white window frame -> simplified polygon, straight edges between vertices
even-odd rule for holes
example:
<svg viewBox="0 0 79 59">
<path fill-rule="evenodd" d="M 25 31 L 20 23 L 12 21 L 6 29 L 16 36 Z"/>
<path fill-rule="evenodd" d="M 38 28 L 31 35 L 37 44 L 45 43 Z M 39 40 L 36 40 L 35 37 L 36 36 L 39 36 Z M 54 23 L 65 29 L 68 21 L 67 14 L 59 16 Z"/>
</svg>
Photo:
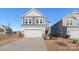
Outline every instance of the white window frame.
<svg viewBox="0 0 79 59">
<path fill-rule="evenodd" d="M 36 18 L 35 19 L 35 24 L 40 24 L 40 18 Z M 36 20 L 38 19 L 38 23 L 36 23 Z"/>
<path fill-rule="evenodd" d="M 70 24 L 70 22 L 68 20 L 66 24 L 68 27 Z"/>
<path fill-rule="evenodd" d="M 23 26 L 25 24 L 24 20 L 25 20 L 23 17 L 22 22 Z"/>
<path fill-rule="evenodd" d="M 73 25 L 72 21 L 67 21 L 66 25 L 68 26 L 72 26 Z"/>
<path fill-rule="evenodd" d="M 72 21 L 70 21 L 70 27 L 72 25 Z"/>
<path fill-rule="evenodd" d="M 32 19 L 33 18 L 28 18 L 28 24 L 32 24 L 33 22 L 32 23 Z M 29 20 L 31 19 L 31 23 L 29 23 Z"/>
<path fill-rule="evenodd" d="M 79 21 L 77 21 L 77 25 L 79 26 Z"/>
<path fill-rule="evenodd" d="M 27 24 L 28 24 L 28 18 L 26 18 L 24 20 L 24 24 Z M 27 19 L 27 23 L 26 23 L 26 19 Z"/>
<path fill-rule="evenodd" d="M 24 24 L 30 24 L 34 23 L 32 21 L 32 18 L 25 18 L 24 20 Z M 29 19 L 31 19 L 31 23 L 29 23 Z M 27 19 L 27 23 L 26 22 Z"/>
<path fill-rule="evenodd" d="M 39 23 L 41 19 L 42 21 L 42 23 L 39 24 L 41 24 L 45 23 L 43 21 L 43 18 L 40 18 Z"/>
<path fill-rule="evenodd" d="M 43 24 L 46 24 L 46 18 L 43 18 Z"/>
</svg>

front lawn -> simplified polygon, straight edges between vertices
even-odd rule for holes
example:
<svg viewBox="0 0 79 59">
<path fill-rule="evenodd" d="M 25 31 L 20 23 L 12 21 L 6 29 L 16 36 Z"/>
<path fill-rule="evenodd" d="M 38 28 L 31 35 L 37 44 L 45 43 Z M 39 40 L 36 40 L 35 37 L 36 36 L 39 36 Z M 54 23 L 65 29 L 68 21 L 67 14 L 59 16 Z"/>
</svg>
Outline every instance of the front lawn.
<svg viewBox="0 0 79 59">
<path fill-rule="evenodd" d="M 57 38 L 55 41 L 54 39 L 48 40 L 44 40 L 47 47 L 49 51 L 78 51 L 79 49 L 79 43 L 76 43 L 74 44 L 72 39 L 62 38 Z"/>
</svg>

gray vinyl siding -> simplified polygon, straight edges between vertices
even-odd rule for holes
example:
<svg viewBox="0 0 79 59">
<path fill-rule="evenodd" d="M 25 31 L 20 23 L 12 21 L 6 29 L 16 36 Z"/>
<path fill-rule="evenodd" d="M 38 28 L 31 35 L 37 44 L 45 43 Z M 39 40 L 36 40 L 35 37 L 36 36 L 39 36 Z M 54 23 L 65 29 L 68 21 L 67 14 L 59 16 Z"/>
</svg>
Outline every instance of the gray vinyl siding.
<svg viewBox="0 0 79 59">
<path fill-rule="evenodd" d="M 28 27 L 26 28 L 31 27 L 29 28 L 36 27 L 42 27 L 46 28 L 46 24 L 26 24 L 28 25 L 24 24 L 26 25 L 22 25 L 20 26 L 25 28 Z"/>
<path fill-rule="evenodd" d="M 62 22 L 62 20 L 59 21 L 54 25 L 51 27 L 51 31 L 54 35 L 59 36 L 60 36 L 61 32 Z"/>
<path fill-rule="evenodd" d="M 51 31 L 54 35 L 59 36 L 63 35 L 67 35 L 67 27 L 65 26 L 63 26 L 63 20 L 61 20 L 56 23 L 56 24 L 51 27 Z"/>
<path fill-rule="evenodd" d="M 67 35 L 67 28 L 68 27 L 64 26 L 62 28 L 62 34 L 63 36 Z"/>
</svg>

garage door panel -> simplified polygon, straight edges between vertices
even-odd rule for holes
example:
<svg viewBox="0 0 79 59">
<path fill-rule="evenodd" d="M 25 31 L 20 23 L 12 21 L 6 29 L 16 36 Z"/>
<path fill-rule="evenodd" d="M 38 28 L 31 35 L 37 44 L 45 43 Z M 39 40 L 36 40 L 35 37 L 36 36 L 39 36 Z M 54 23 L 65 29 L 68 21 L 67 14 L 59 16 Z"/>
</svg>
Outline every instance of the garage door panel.
<svg viewBox="0 0 79 59">
<path fill-rule="evenodd" d="M 24 30 L 25 36 L 26 37 L 42 37 L 42 30 L 32 29 L 33 30 L 28 29 L 30 30 Z"/>
<path fill-rule="evenodd" d="M 79 31 L 70 31 L 70 33 L 69 33 L 71 36 L 71 38 L 79 38 Z"/>
</svg>

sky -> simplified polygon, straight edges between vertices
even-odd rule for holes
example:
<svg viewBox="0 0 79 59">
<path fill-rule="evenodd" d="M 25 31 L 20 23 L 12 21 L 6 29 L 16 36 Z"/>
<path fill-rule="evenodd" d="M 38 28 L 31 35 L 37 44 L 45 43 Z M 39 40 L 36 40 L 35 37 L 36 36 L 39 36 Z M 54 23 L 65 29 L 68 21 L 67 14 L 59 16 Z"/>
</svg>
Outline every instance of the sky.
<svg viewBox="0 0 79 59">
<path fill-rule="evenodd" d="M 21 16 L 31 9 L 32 8 L 0 8 L 0 25 L 7 25 L 7 27 L 9 23 L 10 25 L 10 26 L 13 30 L 14 31 L 20 31 L 21 27 Z M 69 14 L 70 13 L 75 10 L 79 10 L 79 8 L 35 8 L 42 13 L 47 17 L 47 21 L 51 22 L 52 26 L 54 24 L 65 16 Z"/>
</svg>

